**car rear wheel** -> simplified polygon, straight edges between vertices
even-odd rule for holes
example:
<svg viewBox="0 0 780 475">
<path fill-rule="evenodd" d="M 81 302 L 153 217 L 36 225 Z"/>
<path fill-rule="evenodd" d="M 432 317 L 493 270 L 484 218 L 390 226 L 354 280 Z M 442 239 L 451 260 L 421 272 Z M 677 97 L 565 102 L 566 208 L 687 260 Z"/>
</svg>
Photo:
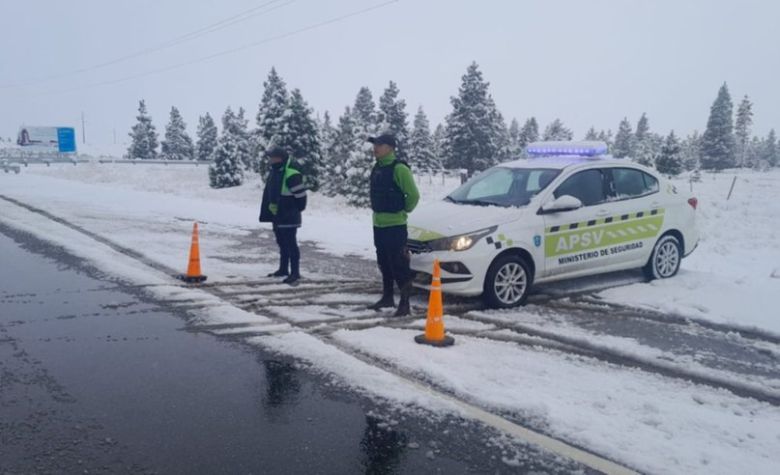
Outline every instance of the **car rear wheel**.
<svg viewBox="0 0 780 475">
<path fill-rule="evenodd" d="M 670 278 L 677 274 L 679 269 L 682 257 L 681 245 L 678 239 L 672 235 L 666 235 L 660 238 L 655 246 L 648 262 L 643 269 L 646 277 L 651 280 Z"/>
<path fill-rule="evenodd" d="M 491 265 L 487 273 L 484 286 L 483 297 L 487 306 L 495 308 L 508 308 L 522 305 L 527 298 L 532 282 L 532 277 L 528 265 L 522 257 L 515 255 L 504 255 L 495 260 Z"/>
</svg>

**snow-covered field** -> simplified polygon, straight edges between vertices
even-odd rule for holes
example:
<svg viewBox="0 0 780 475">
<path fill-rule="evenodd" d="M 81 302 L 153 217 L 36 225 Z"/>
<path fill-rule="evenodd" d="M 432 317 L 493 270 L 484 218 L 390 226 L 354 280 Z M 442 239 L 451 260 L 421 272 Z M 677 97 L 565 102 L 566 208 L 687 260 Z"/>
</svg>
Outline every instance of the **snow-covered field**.
<svg viewBox="0 0 780 475">
<path fill-rule="evenodd" d="M 642 471 L 657 473 L 775 473 L 780 463 L 780 409 L 774 405 L 735 395 L 727 391 L 555 350 L 483 337 L 502 334 L 490 322 L 520 320 L 536 328 L 565 329 L 568 335 L 650 358 L 668 357 L 639 347 L 635 342 L 566 328 L 563 320 L 547 323 L 530 308 L 509 312 L 480 312 L 474 320 L 453 318 L 451 329 L 461 331 L 455 347 L 445 350 L 416 346 L 411 339 L 419 330 L 390 325 L 333 331 L 328 344 L 306 332 L 299 324 L 365 319 L 371 316 L 346 305 L 371 299 L 345 292 L 318 296 L 293 309 L 269 305 L 254 312 L 236 308 L 213 296 L 175 286 L 170 278 L 98 244 L 76 231 L 0 199 L 0 221 L 52 241 L 92 261 L 107 272 L 150 287 L 156 298 L 200 303 L 196 320 L 209 325 L 242 325 L 222 332 L 266 332 L 249 340 L 253 343 L 298 357 L 362 391 L 402 404 L 419 404 L 436 411 L 458 411 L 457 407 L 402 384 L 403 380 L 340 350 L 359 353 L 428 383 L 460 399 L 530 425 L 547 434 Z M 241 262 L 253 253 L 276 253 L 276 248 L 247 250 L 246 238 L 261 225 L 257 222 L 260 182 L 255 177 L 239 188 L 219 190 L 208 189 L 206 166 L 76 165 L 30 166 L 17 175 L 0 173 L 0 194 L 45 211 L 173 269 L 185 269 L 192 221 L 200 221 L 204 271 L 211 281 L 255 280 L 273 270 L 269 264 Z M 698 216 L 702 237 L 699 248 L 684 262 L 677 278 L 649 283 L 608 279 L 596 296 L 605 302 L 643 308 L 780 337 L 780 211 L 780 169 L 769 173 L 738 172 L 733 196 L 726 200 L 735 173 L 707 174 L 692 188 L 699 201 Z M 342 200 L 313 194 L 299 237 L 334 255 L 373 257 L 369 212 L 346 207 Z M 424 202 L 438 199 L 457 184 L 454 179 L 419 177 Z M 334 275 L 309 273 L 305 275 L 326 282 Z M 780 357 L 780 345 L 767 344 L 765 350 Z M 676 185 L 687 190 L 690 185 L 683 176 Z M 778 391 L 772 380 L 765 387 Z"/>
</svg>

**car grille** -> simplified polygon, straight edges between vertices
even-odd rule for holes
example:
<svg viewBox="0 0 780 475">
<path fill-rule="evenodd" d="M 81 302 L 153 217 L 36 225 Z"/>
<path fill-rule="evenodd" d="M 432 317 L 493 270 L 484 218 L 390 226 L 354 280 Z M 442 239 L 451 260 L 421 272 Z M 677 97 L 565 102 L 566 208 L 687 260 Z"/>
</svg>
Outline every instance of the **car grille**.
<svg viewBox="0 0 780 475">
<path fill-rule="evenodd" d="M 416 254 L 420 254 L 434 252 L 429 243 L 415 240 L 407 240 L 407 247 L 410 252 Z"/>
</svg>

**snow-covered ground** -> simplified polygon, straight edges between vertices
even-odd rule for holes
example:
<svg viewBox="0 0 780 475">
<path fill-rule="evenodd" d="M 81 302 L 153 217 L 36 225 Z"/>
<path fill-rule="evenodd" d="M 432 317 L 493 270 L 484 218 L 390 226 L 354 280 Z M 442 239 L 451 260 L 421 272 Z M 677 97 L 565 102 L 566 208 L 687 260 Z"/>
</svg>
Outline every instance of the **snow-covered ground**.
<svg viewBox="0 0 780 475">
<path fill-rule="evenodd" d="M 566 326 L 564 319 L 547 323 L 528 309 L 506 312 L 481 312 L 472 319 L 452 319 L 451 331 L 459 331 L 456 347 L 443 350 L 413 344 L 419 321 L 401 328 L 396 325 L 336 330 L 326 342 L 298 325 L 352 320 L 373 323 L 369 314 L 354 309 L 369 298 L 348 292 L 317 295 L 292 308 L 274 304 L 272 287 L 258 311 L 246 311 L 199 290 L 181 289 L 163 274 L 102 246 L 73 230 L 0 199 L 0 222 L 35 233 L 91 260 L 108 272 L 149 286 L 155 297 L 172 302 L 195 302 L 195 321 L 209 325 L 237 325 L 219 332 L 266 332 L 249 342 L 298 357 L 358 389 L 401 404 L 418 404 L 436 411 L 458 412 L 458 408 L 403 383 L 403 379 L 340 350 L 356 352 L 472 403 L 642 471 L 657 473 L 775 473 L 780 463 L 780 409 L 774 405 L 735 395 L 729 392 L 546 347 L 515 344 L 492 324 L 515 320 L 533 328 L 553 328 L 568 335 L 647 358 L 672 358 L 624 338 L 614 338 Z M 43 210 L 173 269 L 185 267 L 192 221 L 200 221 L 204 272 L 214 281 L 255 280 L 272 269 L 269 264 L 241 262 L 248 252 L 276 254 L 276 248 L 250 250 L 240 245 L 256 228 L 261 182 L 254 177 L 242 187 L 222 190 L 208 189 L 206 166 L 118 165 L 81 164 L 25 167 L 20 175 L 0 174 L 0 194 Z M 780 335 L 780 228 L 775 219 L 780 215 L 780 169 L 769 173 L 739 172 L 732 198 L 726 201 L 734 173 L 704 174 L 702 182 L 692 184 L 699 203 L 700 245 L 674 279 L 650 283 L 636 282 L 599 291 L 598 297 L 604 301 Z M 299 236 L 328 252 L 341 256 L 373 257 L 369 212 L 347 208 L 342 200 L 313 195 Z M 454 179 L 419 177 L 424 202 L 437 199 L 457 184 Z M 767 344 L 765 351 L 780 356 L 780 345 Z M 325 283 L 335 276 L 306 274 Z M 767 390 L 777 390 L 776 380 L 762 382 Z M 677 186 L 688 189 L 690 184 L 681 177 Z"/>
</svg>

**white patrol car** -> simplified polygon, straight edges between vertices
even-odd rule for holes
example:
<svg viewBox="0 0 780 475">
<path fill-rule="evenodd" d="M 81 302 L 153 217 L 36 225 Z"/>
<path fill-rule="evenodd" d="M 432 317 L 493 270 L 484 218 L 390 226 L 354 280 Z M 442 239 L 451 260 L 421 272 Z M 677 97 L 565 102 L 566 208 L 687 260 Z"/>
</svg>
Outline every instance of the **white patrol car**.
<svg viewBox="0 0 780 475">
<path fill-rule="evenodd" d="M 494 307 L 510 307 L 523 304 L 532 284 L 641 267 L 649 278 L 669 278 L 677 273 L 682 258 L 695 250 L 699 237 L 695 220 L 697 200 L 679 192 L 674 185 L 653 170 L 631 162 L 609 157 L 604 142 L 536 142 L 527 147 L 529 158 L 498 165 L 481 173 L 454 191 L 443 200 L 420 208 L 410 217 L 408 246 L 411 253 L 411 267 L 417 274 L 415 286 L 428 287 L 434 258 L 440 260 L 443 292 L 468 296 L 482 295 L 487 304 Z"/>
</svg>

